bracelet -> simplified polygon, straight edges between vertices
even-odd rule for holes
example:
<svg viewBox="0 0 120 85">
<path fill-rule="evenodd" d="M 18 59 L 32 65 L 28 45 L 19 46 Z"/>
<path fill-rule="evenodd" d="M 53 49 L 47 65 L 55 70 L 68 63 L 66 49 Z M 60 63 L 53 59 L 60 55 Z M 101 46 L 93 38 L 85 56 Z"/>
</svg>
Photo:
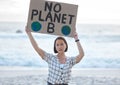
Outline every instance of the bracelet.
<svg viewBox="0 0 120 85">
<path fill-rule="evenodd" d="M 76 40 L 74 41 L 77 42 L 80 40 L 78 39 Z"/>
</svg>

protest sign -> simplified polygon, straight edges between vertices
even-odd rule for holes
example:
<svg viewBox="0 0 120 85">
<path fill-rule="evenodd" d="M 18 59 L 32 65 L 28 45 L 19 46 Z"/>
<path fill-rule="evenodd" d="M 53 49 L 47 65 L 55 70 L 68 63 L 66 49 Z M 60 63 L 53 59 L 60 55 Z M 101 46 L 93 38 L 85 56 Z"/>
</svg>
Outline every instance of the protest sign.
<svg viewBox="0 0 120 85">
<path fill-rule="evenodd" d="M 29 10 L 28 19 L 27 25 L 30 30 L 30 31 L 35 32 L 47 34 L 59 35 L 63 36 L 67 36 L 72 37 L 74 36 L 74 32 L 76 31 L 76 21 L 78 5 L 69 4 L 65 3 L 56 2 L 52 1 L 40 0 L 31 0 L 30 2 L 30 6 Z"/>
</svg>

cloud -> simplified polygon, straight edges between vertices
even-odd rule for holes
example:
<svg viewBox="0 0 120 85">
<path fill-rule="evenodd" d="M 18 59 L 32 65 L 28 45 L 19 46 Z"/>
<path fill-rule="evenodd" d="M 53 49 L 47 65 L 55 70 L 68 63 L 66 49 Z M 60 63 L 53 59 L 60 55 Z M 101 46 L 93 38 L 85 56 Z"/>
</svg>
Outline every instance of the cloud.
<svg viewBox="0 0 120 85">
<path fill-rule="evenodd" d="M 20 21 L 26 18 L 28 12 L 29 4 L 29 0 L 0 0 L 0 21 L 7 21 L 5 20 L 11 21 L 9 20 L 13 21 L 16 20 L 14 21 L 19 20 L 20 20 Z"/>
<path fill-rule="evenodd" d="M 4 7 L 11 6 L 15 6 L 13 5 L 17 2 L 13 0 L 0 0 L 0 7 Z"/>
<path fill-rule="evenodd" d="M 59 0 L 59 2 L 63 2 L 68 3 L 77 4 L 79 5 L 78 16 L 78 22 L 83 23 L 119 23 L 120 19 L 120 11 L 119 11 L 120 9 L 119 0 L 69 0 L 67 1 L 63 0 Z M 27 17 L 29 9 L 29 4 L 30 0 L 0 0 L 0 21 L 5 20 L 23 20 Z M 52 1 L 56 1 L 58 0 L 54 0 Z"/>
</svg>

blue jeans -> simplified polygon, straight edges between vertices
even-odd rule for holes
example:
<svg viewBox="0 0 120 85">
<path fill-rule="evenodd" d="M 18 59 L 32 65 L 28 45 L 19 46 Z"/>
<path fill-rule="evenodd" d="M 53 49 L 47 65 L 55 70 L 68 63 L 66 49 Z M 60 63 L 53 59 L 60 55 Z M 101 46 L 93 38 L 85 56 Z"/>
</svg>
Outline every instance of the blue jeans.
<svg viewBox="0 0 120 85">
<path fill-rule="evenodd" d="M 61 84 L 52 84 L 49 82 L 47 82 L 47 85 L 69 85 L 67 84 L 63 84 L 65 83 Z"/>
</svg>

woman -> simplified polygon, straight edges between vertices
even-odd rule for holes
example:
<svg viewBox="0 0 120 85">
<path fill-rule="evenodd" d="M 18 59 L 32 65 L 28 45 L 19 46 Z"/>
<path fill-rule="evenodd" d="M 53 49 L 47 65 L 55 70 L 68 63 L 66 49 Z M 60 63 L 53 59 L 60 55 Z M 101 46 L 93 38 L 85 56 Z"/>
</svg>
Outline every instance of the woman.
<svg viewBox="0 0 120 85">
<path fill-rule="evenodd" d="M 84 52 L 82 47 L 79 41 L 77 33 L 75 33 L 74 38 L 78 48 L 79 54 L 75 57 L 67 57 L 65 54 L 66 50 L 67 52 L 68 46 L 68 45 L 66 41 L 63 37 L 57 37 L 54 42 L 54 53 L 55 51 L 56 55 L 51 54 L 44 51 L 42 48 L 38 47 L 38 46 L 34 38 L 33 37 L 31 31 L 30 33 L 28 28 L 26 28 L 26 32 L 28 36 L 33 47 L 42 59 L 46 61 L 48 63 L 49 71 L 47 82 L 48 85 L 68 85 L 70 79 L 71 69 L 73 66 L 74 65 L 80 62 L 80 61 L 83 57 L 84 56 Z"/>
</svg>

